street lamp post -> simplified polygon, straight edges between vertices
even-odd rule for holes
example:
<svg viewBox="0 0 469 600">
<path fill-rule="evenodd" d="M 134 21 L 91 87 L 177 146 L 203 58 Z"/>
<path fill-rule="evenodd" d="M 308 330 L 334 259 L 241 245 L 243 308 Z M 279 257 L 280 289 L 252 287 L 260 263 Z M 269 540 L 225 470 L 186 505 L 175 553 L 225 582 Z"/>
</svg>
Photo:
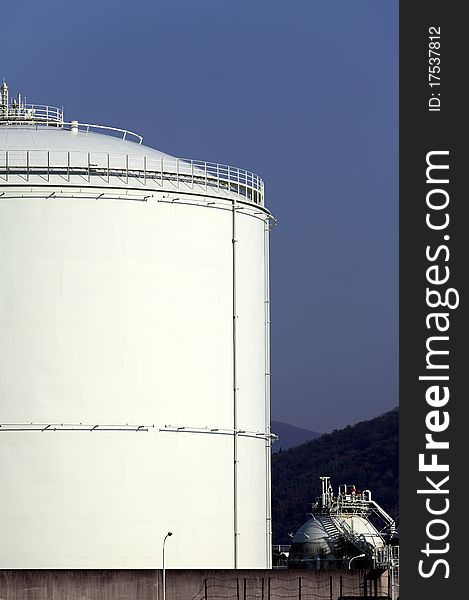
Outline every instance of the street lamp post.
<svg viewBox="0 0 469 600">
<path fill-rule="evenodd" d="M 166 596 L 166 583 L 165 562 L 165 547 L 166 539 L 171 536 L 172 536 L 172 532 L 168 532 L 165 536 L 163 541 L 162 552 L 162 590 L 163 594 L 162 595 L 162 599 L 165 600 Z"/>
<path fill-rule="evenodd" d="M 362 554 L 357 555 L 353 557 L 349 560 L 348 567 L 348 569 L 351 569 L 351 564 L 353 560 L 358 558 L 362 558 L 366 556 L 363 552 Z"/>
</svg>

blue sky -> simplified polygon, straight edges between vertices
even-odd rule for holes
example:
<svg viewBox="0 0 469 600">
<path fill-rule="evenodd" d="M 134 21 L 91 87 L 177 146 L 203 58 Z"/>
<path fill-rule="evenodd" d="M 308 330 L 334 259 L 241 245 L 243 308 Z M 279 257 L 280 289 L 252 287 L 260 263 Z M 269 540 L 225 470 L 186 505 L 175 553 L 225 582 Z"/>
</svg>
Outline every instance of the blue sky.
<svg viewBox="0 0 469 600">
<path fill-rule="evenodd" d="M 271 238 L 272 322 L 272 418 L 323 432 L 378 415 L 398 404 L 398 0 L 292 0 L 288 2 L 239 0 L 235 3 L 211 0 L 167 2 L 135 0 L 126 4 L 108 0 L 67 3 L 51 0 L 17 3 L 6 0 L 2 5 L 3 30 L 0 69 L 13 92 L 22 91 L 30 101 L 65 106 L 67 118 L 124 127 L 144 134 L 146 144 L 179 156 L 232 164 L 255 171 L 265 179 L 267 204 L 279 222 Z"/>
</svg>

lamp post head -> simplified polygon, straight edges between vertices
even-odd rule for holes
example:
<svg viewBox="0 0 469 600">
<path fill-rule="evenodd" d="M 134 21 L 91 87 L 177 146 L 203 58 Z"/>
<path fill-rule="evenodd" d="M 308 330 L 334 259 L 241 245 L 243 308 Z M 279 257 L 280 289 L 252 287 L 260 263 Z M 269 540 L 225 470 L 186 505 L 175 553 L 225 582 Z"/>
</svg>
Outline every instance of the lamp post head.
<svg viewBox="0 0 469 600">
<path fill-rule="evenodd" d="M 351 564 L 353 560 L 358 558 L 362 558 L 366 556 L 367 555 L 363 553 L 352 557 L 349 561 L 348 568 L 351 569 Z"/>
<path fill-rule="evenodd" d="M 163 599 L 164 600 L 166 600 L 166 580 L 165 559 L 165 545 L 167 538 L 173 535 L 171 531 L 168 531 L 163 540 L 162 549 L 162 559 L 163 557 L 162 567 L 163 589 L 162 587 L 163 595 L 162 593 Z"/>
</svg>

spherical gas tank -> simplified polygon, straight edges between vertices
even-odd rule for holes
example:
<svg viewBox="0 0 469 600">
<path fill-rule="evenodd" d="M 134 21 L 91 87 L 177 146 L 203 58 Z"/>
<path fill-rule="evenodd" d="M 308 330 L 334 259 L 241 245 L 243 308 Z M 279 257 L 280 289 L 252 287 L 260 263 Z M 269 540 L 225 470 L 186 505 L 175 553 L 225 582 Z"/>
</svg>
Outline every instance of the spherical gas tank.
<svg viewBox="0 0 469 600">
<path fill-rule="evenodd" d="M 336 541 L 336 537 L 338 533 L 330 518 L 319 514 L 306 522 L 301 526 L 293 538 L 289 553 L 289 562 L 292 563 L 298 561 L 308 561 L 333 557 Z M 329 523 L 328 529 L 333 532 L 332 538 L 326 527 L 326 522 Z"/>
<path fill-rule="evenodd" d="M 362 552 L 365 546 L 371 555 L 373 548 L 382 548 L 384 543 L 378 531 L 366 517 L 359 515 L 340 515 L 318 514 L 301 526 L 292 540 L 289 555 L 289 566 L 308 566 L 322 568 L 323 564 L 333 562 L 337 565 Z M 352 543 L 354 535 L 357 543 Z"/>
</svg>

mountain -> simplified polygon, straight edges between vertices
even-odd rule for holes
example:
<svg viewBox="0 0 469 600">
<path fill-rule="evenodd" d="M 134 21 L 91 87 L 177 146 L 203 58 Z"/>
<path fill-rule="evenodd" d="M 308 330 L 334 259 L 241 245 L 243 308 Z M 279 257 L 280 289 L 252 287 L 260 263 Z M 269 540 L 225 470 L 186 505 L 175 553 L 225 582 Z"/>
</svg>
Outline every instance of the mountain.
<svg viewBox="0 0 469 600">
<path fill-rule="evenodd" d="M 360 489 L 370 489 L 373 497 L 394 519 L 398 514 L 399 459 L 398 452 L 398 429 L 399 413 L 397 408 L 369 421 L 365 421 L 325 435 L 296 447 L 272 455 L 272 498 L 273 544 L 287 544 L 292 540 L 287 534 L 294 533 L 308 519 L 312 503 L 320 492 L 318 476 L 330 476 L 334 491 L 341 483 L 354 484 Z"/>
<path fill-rule="evenodd" d="M 274 453 L 288 449 L 319 437 L 322 434 L 310 430 L 277 421 L 272 421 L 271 426 L 272 432 L 276 434 L 280 439 L 272 445 L 272 450 Z"/>
</svg>

